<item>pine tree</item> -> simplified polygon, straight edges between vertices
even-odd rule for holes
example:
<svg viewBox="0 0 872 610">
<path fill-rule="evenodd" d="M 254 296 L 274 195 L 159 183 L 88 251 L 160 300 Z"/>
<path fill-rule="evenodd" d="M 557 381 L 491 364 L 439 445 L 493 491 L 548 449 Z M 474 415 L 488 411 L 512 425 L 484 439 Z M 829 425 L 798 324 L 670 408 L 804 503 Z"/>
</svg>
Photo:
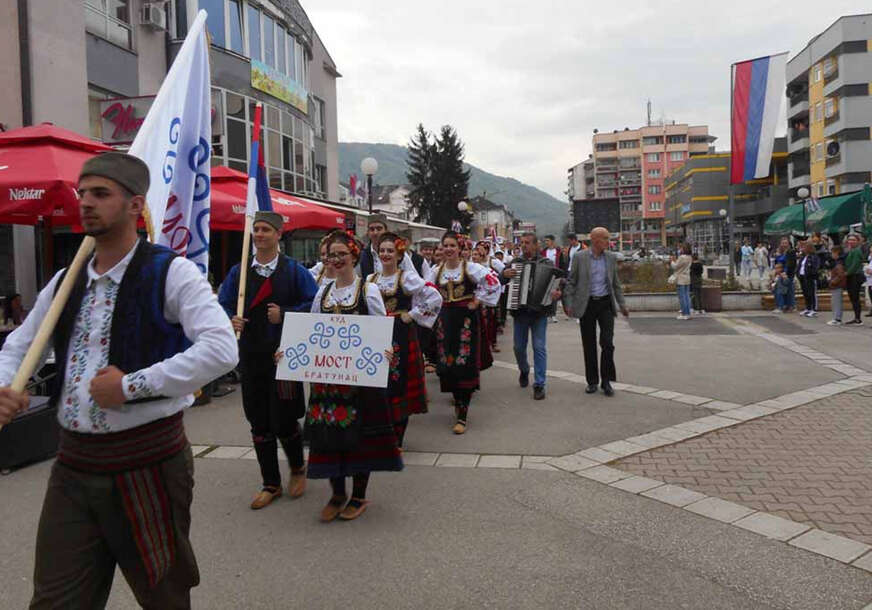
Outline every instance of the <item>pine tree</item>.
<svg viewBox="0 0 872 610">
<path fill-rule="evenodd" d="M 433 162 L 435 154 L 435 146 L 430 140 L 430 134 L 424 129 L 423 125 L 419 123 L 416 134 L 412 138 L 408 146 L 407 169 L 406 176 L 411 188 L 408 198 L 411 211 L 417 221 L 429 222 L 433 203 L 433 187 L 432 183 L 433 169 Z"/>
<path fill-rule="evenodd" d="M 439 226 L 450 227 L 452 220 L 459 219 L 466 232 L 472 219 L 471 213 L 461 214 L 457 209 L 457 204 L 461 201 L 466 199 L 470 174 L 469 170 L 464 169 L 464 147 L 456 132 L 450 125 L 442 126 L 440 134 L 435 140 L 434 178 L 433 205 L 430 223 Z"/>
</svg>

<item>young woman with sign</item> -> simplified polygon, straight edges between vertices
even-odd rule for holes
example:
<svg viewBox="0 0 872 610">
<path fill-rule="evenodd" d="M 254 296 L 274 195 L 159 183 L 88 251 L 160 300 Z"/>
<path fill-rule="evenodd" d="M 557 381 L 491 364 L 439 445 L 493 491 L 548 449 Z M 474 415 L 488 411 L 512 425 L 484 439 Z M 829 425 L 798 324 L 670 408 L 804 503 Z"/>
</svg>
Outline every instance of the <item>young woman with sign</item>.
<svg viewBox="0 0 872 610">
<path fill-rule="evenodd" d="M 438 358 L 437 373 L 440 378 L 440 388 L 442 392 L 451 392 L 454 398 L 456 421 L 452 431 L 456 434 L 462 434 L 466 431 L 468 410 L 472 393 L 479 388 L 479 376 L 482 346 L 480 305 L 495 305 L 498 301 L 501 287 L 498 278 L 487 268 L 479 264 L 462 260 L 460 251 L 463 241 L 457 233 L 448 230 L 442 238 L 443 262 L 431 272 L 431 276 L 443 299 L 443 305 L 434 327 Z"/>
<path fill-rule="evenodd" d="M 424 375 L 424 361 L 418 337 L 417 324 L 431 329 L 442 305 L 442 298 L 435 286 L 424 282 L 418 274 L 398 269 L 399 262 L 403 260 L 406 249 L 406 242 L 394 233 L 384 233 L 379 237 L 378 252 L 382 265 L 382 272 L 370 275 L 367 281 L 377 285 L 381 293 L 388 315 L 395 317 L 392 341 L 393 355 L 389 375 L 389 386 L 388 395 L 393 413 L 394 426 L 398 441 L 401 447 L 410 414 L 427 413 L 427 399 Z"/>
<path fill-rule="evenodd" d="M 381 388 L 313 383 L 306 415 L 306 435 L 310 443 L 308 478 L 330 478 L 333 494 L 321 513 L 321 521 L 328 522 L 338 518 L 353 520 L 365 511 L 368 502 L 365 497 L 370 471 L 400 471 L 403 466 L 385 390 Z M 329 238 L 327 261 L 335 270 L 336 280 L 321 286 L 312 304 L 312 313 L 327 313 L 351 315 L 387 315 L 378 287 L 359 278 L 353 270 L 360 257 L 360 245 L 353 237 L 340 233 Z M 353 478 L 352 497 L 347 499 L 345 477 Z"/>
</svg>

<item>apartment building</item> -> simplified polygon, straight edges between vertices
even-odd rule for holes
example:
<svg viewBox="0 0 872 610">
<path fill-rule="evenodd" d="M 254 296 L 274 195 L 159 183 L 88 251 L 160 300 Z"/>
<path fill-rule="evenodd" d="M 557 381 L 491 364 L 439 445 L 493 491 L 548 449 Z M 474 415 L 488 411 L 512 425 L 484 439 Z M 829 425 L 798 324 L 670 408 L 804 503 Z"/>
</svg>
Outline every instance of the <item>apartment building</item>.
<svg viewBox="0 0 872 610">
<path fill-rule="evenodd" d="M 585 199 L 617 198 L 620 204 L 621 226 L 621 240 L 624 247 L 653 246 L 666 245 L 667 233 L 664 221 L 665 209 L 664 179 L 692 156 L 706 154 L 715 138 L 709 135 L 707 126 L 694 126 L 673 123 L 651 124 L 634 130 L 626 128 L 622 131 L 615 130 L 610 133 L 595 133 L 592 140 L 593 150 L 592 158 L 581 164 Z M 592 165 L 592 179 L 588 182 L 590 166 Z"/>
<path fill-rule="evenodd" d="M 787 63 L 789 185 L 795 198 L 797 188 L 808 187 L 813 196 L 819 197 L 857 190 L 869 181 L 872 164 L 872 140 L 869 135 L 872 124 L 872 14 L 843 16 L 814 38 Z"/>
</svg>

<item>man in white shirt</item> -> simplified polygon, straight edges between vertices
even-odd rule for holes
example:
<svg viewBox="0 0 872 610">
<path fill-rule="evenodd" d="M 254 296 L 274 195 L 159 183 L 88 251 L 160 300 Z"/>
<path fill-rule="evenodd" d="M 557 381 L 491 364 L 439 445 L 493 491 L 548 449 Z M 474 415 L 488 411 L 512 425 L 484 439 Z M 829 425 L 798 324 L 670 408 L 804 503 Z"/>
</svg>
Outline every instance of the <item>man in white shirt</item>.
<svg viewBox="0 0 872 610">
<path fill-rule="evenodd" d="M 50 476 L 37 535 L 32 608 L 71 607 L 104 608 L 117 564 L 140 605 L 147 607 L 190 607 L 190 588 L 199 584 L 199 572 L 189 538 L 193 460 L 182 422 L 182 411 L 193 403 L 193 392 L 236 366 L 238 355 L 232 328 L 204 276 L 193 262 L 139 239 L 136 228 L 150 180 L 147 165 L 137 157 L 113 152 L 94 157 L 84 164 L 79 183 L 81 221 L 86 233 L 96 239 L 95 255 L 79 275 L 52 336 L 59 373 L 53 395 L 61 428 L 58 456 Z M 8 387 L 37 331 L 65 271 L 61 271 L 41 290 L 31 315 L 7 339 L 0 354 L 0 426 L 27 407 L 28 397 Z"/>
<path fill-rule="evenodd" d="M 573 258 L 576 253 L 582 250 L 582 245 L 579 240 L 577 234 L 572 233 L 567 236 L 567 240 L 569 244 L 569 248 L 568 261 L 566 261 L 566 270 L 568 271 L 571 267 L 571 263 Z"/>
</svg>

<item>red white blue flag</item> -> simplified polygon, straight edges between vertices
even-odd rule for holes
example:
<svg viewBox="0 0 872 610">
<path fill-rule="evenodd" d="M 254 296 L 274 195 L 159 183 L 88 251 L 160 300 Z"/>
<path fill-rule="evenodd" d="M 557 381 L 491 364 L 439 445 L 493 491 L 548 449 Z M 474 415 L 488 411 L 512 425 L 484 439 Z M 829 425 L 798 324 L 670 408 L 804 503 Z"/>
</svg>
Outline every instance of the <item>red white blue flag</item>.
<svg viewBox="0 0 872 610">
<path fill-rule="evenodd" d="M 246 208 L 246 216 L 254 218 L 256 211 L 273 211 L 264 163 L 263 151 L 259 137 L 261 131 L 262 111 L 262 105 L 258 103 L 255 109 L 248 182 Z"/>
<path fill-rule="evenodd" d="M 752 179 L 765 177 L 769 175 L 776 128 L 785 96 L 785 77 L 787 52 L 733 64 L 732 70 L 731 163 L 731 184 L 739 184 Z"/>
</svg>

